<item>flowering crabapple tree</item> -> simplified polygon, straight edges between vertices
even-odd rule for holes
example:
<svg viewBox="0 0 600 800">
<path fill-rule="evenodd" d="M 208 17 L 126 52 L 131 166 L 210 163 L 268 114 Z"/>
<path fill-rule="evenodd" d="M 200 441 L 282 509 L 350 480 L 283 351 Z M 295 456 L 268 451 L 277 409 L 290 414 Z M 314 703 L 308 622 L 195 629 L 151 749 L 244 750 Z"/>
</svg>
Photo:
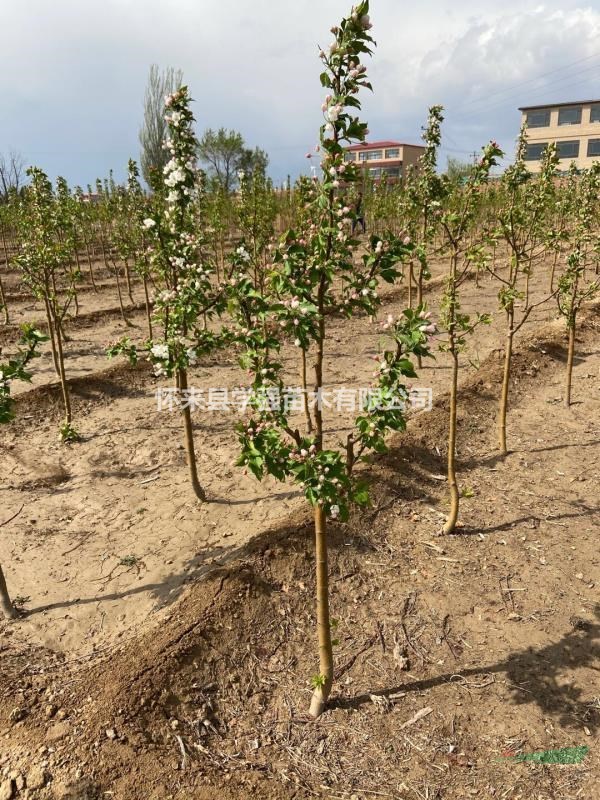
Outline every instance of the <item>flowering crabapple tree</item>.
<svg viewBox="0 0 600 800">
<path fill-rule="evenodd" d="M 450 398 L 447 467 L 447 476 L 450 495 L 450 510 L 442 531 L 445 535 L 454 532 L 458 518 L 460 498 L 456 467 L 458 384 L 460 361 L 460 355 L 467 349 L 469 337 L 479 325 L 490 323 L 489 315 L 477 313 L 474 317 L 461 311 L 460 288 L 467 279 L 473 266 L 485 258 L 483 247 L 476 237 L 477 215 L 485 199 L 484 189 L 491 169 L 502 152 L 494 141 L 483 148 L 481 158 L 472 169 L 464 186 L 445 183 L 445 198 L 439 209 L 439 215 L 444 249 L 449 257 L 449 268 L 440 310 L 440 329 L 445 333 L 439 349 L 450 354 L 451 361 Z"/>
<path fill-rule="evenodd" d="M 573 247 L 567 257 L 566 267 L 558 283 L 557 301 L 560 314 L 564 317 L 568 333 L 568 343 L 564 403 L 567 408 L 571 405 L 572 376 L 575 348 L 577 317 L 583 303 L 592 299 L 600 293 L 600 281 L 596 276 L 586 282 L 586 269 L 591 256 L 597 255 L 596 250 L 599 235 L 595 228 L 598 211 L 598 199 L 600 187 L 600 164 L 596 162 L 580 179 L 577 204 L 575 210 L 576 218 L 573 236 Z"/>
<path fill-rule="evenodd" d="M 14 401 L 11 395 L 11 383 L 16 380 L 30 382 L 31 374 L 26 370 L 30 361 L 39 355 L 37 351 L 40 343 L 49 339 L 32 325 L 23 325 L 21 331 L 19 352 L 5 363 L 0 363 L 0 424 L 9 423 L 14 417 Z M 0 609 L 6 619 L 15 619 L 18 615 L 10 599 L 4 574 L 0 564 Z"/>
<path fill-rule="evenodd" d="M 358 313 L 373 315 L 380 303 L 377 289 L 380 281 L 394 282 L 400 275 L 399 266 L 410 253 L 411 245 L 392 235 L 371 237 L 364 257 L 356 262 L 353 253 L 359 242 L 351 237 L 353 214 L 344 196 L 359 176 L 357 168 L 345 163 L 343 142 L 364 141 L 366 125 L 351 113 L 361 105 L 356 95 L 361 87 L 370 87 L 360 57 L 372 51 L 367 1 L 361 3 L 333 29 L 334 39 L 327 52 L 320 52 L 324 67 L 320 82 L 330 91 L 323 104 L 324 122 L 320 129 L 321 175 L 305 193 L 299 228 L 285 232 L 273 254 L 273 269 L 265 292 L 257 291 L 252 272 L 239 257 L 235 257 L 231 307 L 238 324 L 234 333 L 243 350 L 242 365 L 253 375 L 249 405 L 253 416 L 239 425 L 241 454 L 238 462 L 260 479 L 267 474 L 299 484 L 313 509 L 316 559 L 316 593 L 319 672 L 314 676 L 310 714 L 316 718 L 324 711 L 332 686 L 334 669 L 329 606 L 327 519 L 348 520 L 352 504 L 365 505 L 369 500 L 367 485 L 356 475 L 355 468 L 369 453 L 385 451 L 385 433 L 405 428 L 404 401 L 406 397 L 405 377 L 415 375 L 409 355 L 427 355 L 427 334 L 434 329 L 422 310 L 408 311 L 386 324 L 393 346 L 381 354 L 374 390 L 347 436 L 336 448 L 326 438 L 323 400 L 327 384 L 324 370 L 327 341 L 327 319 L 333 312 L 350 317 Z M 293 344 L 301 354 L 310 349 L 314 365 L 314 421 L 304 432 L 291 421 L 292 404 L 287 402 L 283 368 L 278 357 L 283 343 Z"/>
<path fill-rule="evenodd" d="M 225 343 L 226 333 L 210 331 L 206 326 L 206 321 L 223 312 L 226 301 L 224 285 L 211 280 L 215 270 L 205 257 L 196 211 L 198 207 L 199 173 L 196 167 L 197 143 L 193 128 L 194 117 L 190 109 L 191 99 L 185 85 L 165 99 L 168 135 L 165 145 L 170 157 L 164 169 L 160 200 L 155 203 L 151 214 L 142 223 L 149 243 L 149 262 L 157 283 L 154 310 L 162 330 L 162 339 L 151 339 L 147 345 L 156 376 L 174 376 L 180 395 L 188 463 L 193 490 L 199 500 L 206 501 L 206 493 L 198 478 L 190 405 L 184 400 L 188 387 L 188 368 L 194 366 L 200 356 Z"/>
</svg>

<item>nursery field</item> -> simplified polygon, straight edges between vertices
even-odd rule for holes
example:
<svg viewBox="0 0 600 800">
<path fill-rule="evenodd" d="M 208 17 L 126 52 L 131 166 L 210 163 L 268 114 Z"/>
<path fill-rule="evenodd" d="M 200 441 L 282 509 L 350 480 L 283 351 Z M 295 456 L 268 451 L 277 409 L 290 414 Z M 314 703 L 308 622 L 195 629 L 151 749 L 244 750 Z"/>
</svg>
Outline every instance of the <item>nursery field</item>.
<svg viewBox="0 0 600 800">
<path fill-rule="evenodd" d="M 597 543 L 600 523 L 600 162 L 585 171 L 565 167 L 553 142 L 544 149 L 536 175 L 529 170 L 526 126 L 520 130 L 514 160 L 501 171 L 503 150 L 491 140 L 459 177 L 438 166 L 444 118 L 442 105 L 429 107 L 420 162 L 395 182 L 374 181 L 346 148 L 368 136 L 358 95 L 371 87 L 363 61 L 374 48 L 367 0 L 331 29 L 334 41 L 319 53 L 325 97 L 311 175 L 276 189 L 257 150 L 245 152 L 248 170 L 201 169 L 190 90 L 151 71 L 159 96 L 144 106 L 159 137 L 151 159 L 143 152 L 144 185 L 132 159 L 123 185 L 110 176 L 84 191 L 31 166 L 26 184 L 0 194 L 0 800 L 212 800 L 216 798 L 363 800 L 576 800 L 597 796 L 600 722 L 600 567 Z"/>
<path fill-rule="evenodd" d="M 106 366 L 104 348 L 125 326 L 117 316 L 96 314 L 103 296 L 84 301 L 65 356 L 74 369 L 71 395 L 82 441 L 65 449 L 56 434 L 60 396 L 47 347 L 36 370 L 35 386 L 18 395 L 18 417 L 4 433 L 1 472 L 3 518 L 17 515 L 2 528 L 1 563 L 10 564 L 28 613 L 18 624 L 1 627 L 3 768 L 27 777 L 42 769 L 49 783 L 39 796 L 162 798 L 226 796 L 293 797 L 592 797 L 597 765 L 598 700 L 597 532 L 599 527 L 600 311 L 590 306 L 578 334 L 574 406 L 562 405 L 565 336 L 551 309 L 540 308 L 517 354 L 510 414 L 511 452 L 504 460 L 494 455 L 495 410 L 501 377 L 501 331 L 496 323 L 481 329 L 474 358 L 460 387 L 459 430 L 467 434 L 458 452 L 463 485 L 468 487 L 456 536 L 438 537 L 446 502 L 444 475 L 448 358 L 441 354 L 419 374 L 419 385 L 433 388 L 434 410 L 412 413 L 408 428 L 372 466 L 373 505 L 347 523 L 331 523 L 332 615 L 339 618 L 336 690 L 330 714 L 309 724 L 304 707 L 312 650 L 310 630 L 314 589 L 309 518 L 299 491 L 273 481 L 256 482 L 233 465 L 238 450 L 230 412 L 198 411 L 195 415 L 199 468 L 211 502 L 198 505 L 190 494 L 183 445 L 163 446 L 181 438 L 178 414 L 155 409 L 158 380 L 146 366 Z M 358 387 L 370 376 L 377 324 L 365 317 L 331 322 L 333 382 Z M 510 754 L 589 745 L 591 753 L 582 764 L 556 767 L 514 762 Z M 191 370 L 191 385 L 232 387 L 239 380 L 234 359 L 222 355 Z M 485 277 L 477 289 L 473 280 L 463 290 L 463 308 L 492 301 L 494 285 Z M 331 435 L 342 435 L 349 422 L 343 413 L 330 414 Z M 403 292 L 385 302 L 381 317 L 405 307 Z M 132 312 L 133 334 L 143 336 L 144 314 Z"/>
</svg>

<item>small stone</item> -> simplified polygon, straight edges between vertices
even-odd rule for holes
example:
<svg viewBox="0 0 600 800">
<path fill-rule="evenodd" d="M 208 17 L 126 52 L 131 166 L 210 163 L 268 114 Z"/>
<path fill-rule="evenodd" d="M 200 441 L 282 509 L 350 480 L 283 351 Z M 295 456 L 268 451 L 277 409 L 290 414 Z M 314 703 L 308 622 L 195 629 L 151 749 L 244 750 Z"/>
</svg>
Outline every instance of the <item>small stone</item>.
<svg viewBox="0 0 600 800">
<path fill-rule="evenodd" d="M 28 789 L 32 790 L 41 789 L 45 784 L 47 779 L 47 775 L 44 769 L 40 766 L 34 766 L 27 772 L 26 782 Z"/>
<path fill-rule="evenodd" d="M 13 709 L 10 713 L 9 718 L 10 722 L 14 724 L 23 720 L 27 715 L 27 709 L 23 708 L 17 708 L 19 707 Z"/>
<path fill-rule="evenodd" d="M 6 779 L 0 783 L 0 800 L 10 800 L 13 796 L 13 783 L 11 779 Z"/>
<path fill-rule="evenodd" d="M 110 729 L 106 729 L 106 736 L 109 740 L 113 740 L 113 741 L 117 739 L 117 734 L 114 728 L 108 728 Z"/>
<path fill-rule="evenodd" d="M 26 783 L 25 779 L 23 775 L 19 773 L 15 779 L 15 781 L 16 787 L 18 791 L 22 791 L 25 787 Z"/>
<path fill-rule="evenodd" d="M 170 723 L 170 725 L 173 730 L 177 730 L 179 727 L 179 721 L 176 719 L 172 719 Z"/>
<path fill-rule="evenodd" d="M 70 731 L 70 725 L 66 722 L 57 722 L 49 727 L 46 733 L 46 741 L 58 741 L 62 739 L 68 735 Z"/>
<path fill-rule="evenodd" d="M 44 712 L 47 719 L 50 719 L 56 715 L 58 709 L 57 708 L 54 704 L 50 704 L 45 707 L 45 708 Z"/>
</svg>

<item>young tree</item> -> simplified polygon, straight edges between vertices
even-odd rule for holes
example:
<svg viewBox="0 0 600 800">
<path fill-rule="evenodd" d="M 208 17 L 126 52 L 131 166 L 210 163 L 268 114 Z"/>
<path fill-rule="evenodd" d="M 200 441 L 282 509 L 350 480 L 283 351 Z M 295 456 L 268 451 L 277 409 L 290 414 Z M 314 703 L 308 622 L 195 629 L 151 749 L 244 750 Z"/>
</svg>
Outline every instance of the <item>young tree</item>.
<svg viewBox="0 0 600 800">
<path fill-rule="evenodd" d="M 224 285 L 213 282 L 214 267 L 204 256 L 200 222 L 197 218 L 199 181 L 200 176 L 196 167 L 197 142 L 193 128 L 194 117 L 190 109 L 191 98 L 186 87 L 181 87 L 166 99 L 168 137 L 164 143 L 170 157 L 164 167 L 162 184 L 151 213 L 143 222 L 150 248 L 150 265 L 156 275 L 159 290 L 155 299 L 155 311 L 163 331 L 163 339 L 148 342 L 149 353 L 157 375 L 175 376 L 180 395 L 189 470 L 193 489 L 198 499 L 205 502 L 206 494 L 198 478 L 190 405 L 185 396 L 188 390 L 188 368 L 196 363 L 198 357 L 225 342 L 224 338 L 207 329 L 205 322 L 225 309 Z"/>
<path fill-rule="evenodd" d="M 240 182 L 240 189 L 236 215 L 242 238 L 241 244 L 248 249 L 254 271 L 254 281 L 256 285 L 263 286 L 263 281 L 267 260 L 267 247 L 273 237 L 276 212 L 272 183 L 266 176 L 263 170 L 256 170 L 248 176 L 242 169 L 238 175 Z"/>
<path fill-rule="evenodd" d="M 408 293 L 409 297 L 409 307 L 413 306 L 413 279 L 414 259 L 418 260 L 418 269 L 416 278 L 417 298 L 417 305 L 422 306 L 423 302 L 424 282 L 430 279 L 431 275 L 429 264 L 431 251 L 436 231 L 439 226 L 439 204 L 445 193 L 445 183 L 437 172 L 437 155 L 441 140 L 441 125 L 444 119 L 442 105 L 430 107 L 427 125 L 422 136 L 425 143 L 425 151 L 419 162 L 418 171 L 409 173 L 406 180 L 405 190 L 399 197 L 399 210 L 406 222 L 407 231 L 415 244 L 414 257 L 410 264 Z"/>
<path fill-rule="evenodd" d="M 0 363 L 0 424 L 6 424 L 14 418 L 14 401 L 11 395 L 11 383 L 17 380 L 29 382 L 32 376 L 26 369 L 30 361 L 39 355 L 37 351 L 38 346 L 41 342 L 46 341 L 48 337 L 42 334 L 31 325 L 23 325 L 21 331 L 21 337 L 19 343 L 19 350 L 16 356 L 10 359 L 5 363 Z M 0 564 L 0 610 L 6 619 L 15 619 L 18 615 L 11 601 L 3 571 Z"/>
<path fill-rule="evenodd" d="M 491 169 L 503 153 L 494 142 L 483 148 L 481 158 L 474 167 L 466 183 L 461 185 L 445 183 L 446 196 L 440 218 L 441 229 L 444 237 L 444 248 L 449 256 L 449 270 L 441 306 L 440 326 L 445 332 L 445 339 L 439 348 L 451 355 L 450 405 L 448 441 L 447 474 L 450 496 L 450 510 L 442 532 L 448 534 L 454 532 L 458 518 L 460 498 L 457 478 L 456 461 L 458 390 L 460 356 L 467 348 L 468 338 L 480 324 L 490 322 L 487 314 L 476 314 L 474 319 L 461 311 L 460 290 L 474 264 L 485 258 L 482 245 L 472 236 L 474 225 L 483 197 L 483 191 Z"/>
<path fill-rule="evenodd" d="M 343 193 L 360 178 L 356 167 L 345 162 L 344 142 L 363 141 L 368 127 L 351 114 L 361 106 L 356 95 L 361 87 L 371 88 L 360 55 L 372 52 L 367 1 L 359 3 L 339 25 L 331 29 L 335 37 L 327 52 L 320 52 L 324 67 L 320 83 L 330 91 L 323 104 L 324 122 L 320 130 L 322 180 L 315 179 L 307 192 L 299 229 L 286 232 L 274 253 L 274 269 L 266 292 L 257 291 L 246 252 L 232 256 L 237 268 L 232 295 L 238 324 L 238 340 L 244 348 L 242 364 L 253 376 L 250 404 L 255 416 L 238 426 L 242 451 L 239 462 L 260 479 L 267 473 L 280 480 L 290 478 L 301 486 L 314 514 L 317 626 L 319 672 L 314 678 L 310 714 L 317 718 L 324 710 L 332 687 L 334 671 L 329 606 L 327 519 L 348 519 L 351 504 L 366 505 L 369 496 L 363 481 L 356 478 L 355 467 L 369 452 L 384 452 L 386 431 L 405 429 L 406 376 L 415 376 L 409 354 L 427 355 L 426 338 L 433 327 L 422 310 L 408 311 L 385 324 L 394 344 L 381 354 L 373 392 L 340 449 L 326 441 L 324 414 L 327 380 L 324 370 L 327 345 L 327 319 L 330 312 L 373 314 L 380 303 L 377 288 L 381 279 L 393 283 L 399 276 L 398 264 L 406 259 L 411 247 L 392 235 L 372 236 L 362 259 L 356 264 L 353 253 L 359 242 L 351 237 L 353 214 Z M 303 433 L 289 422 L 290 408 L 277 355 L 284 341 L 288 341 L 302 352 L 311 348 L 314 355 L 314 430 Z"/>
<path fill-rule="evenodd" d="M 217 277 L 219 281 L 224 271 L 227 251 L 235 218 L 234 197 L 223 189 L 222 185 L 215 176 L 206 180 L 206 190 L 203 197 L 203 205 L 202 212 L 207 222 L 206 230 L 217 269 Z"/>
<path fill-rule="evenodd" d="M 165 97 L 172 94 L 176 88 L 182 85 L 183 79 L 182 71 L 169 67 L 161 71 L 157 64 L 153 64 L 150 68 L 144 99 L 144 112 L 143 121 L 139 134 L 139 138 L 141 149 L 141 167 L 143 176 L 149 186 L 153 188 L 156 180 L 160 181 L 163 169 L 168 160 L 168 154 L 162 146 L 168 129 L 164 118 L 164 107 Z"/>
<path fill-rule="evenodd" d="M 124 207 L 125 219 L 123 225 L 123 250 L 125 258 L 132 259 L 136 273 L 141 277 L 144 291 L 145 304 L 149 338 L 152 339 L 153 334 L 152 323 L 152 314 L 149 290 L 149 285 L 152 278 L 147 248 L 147 239 L 143 224 L 148 208 L 147 200 L 139 181 L 139 171 L 136 162 L 129 158 L 128 169 L 127 190 L 125 194 Z"/>
<path fill-rule="evenodd" d="M 59 176 L 56 183 L 55 198 L 57 217 L 59 221 L 58 233 L 63 252 L 64 258 L 69 260 L 70 266 L 67 272 L 69 278 L 75 310 L 75 317 L 79 312 L 79 306 L 77 290 L 77 284 L 82 278 L 79 254 L 79 246 L 78 231 L 76 223 L 77 202 L 71 193 L 66 180 Z"/>
<path fill-rule="evenodd" d="M 78 436 L 72 425 L 72 414 L 68 383 L 66 377 L 63 345 L 65 338 L 63 323 L 74 297 L 73 287 L 77 277 L 72 268 L 69 247 L 65 245 L 60 211 L 49 180 L 41 169 L 33 167 L 27 171 L 31 180 L 25 200 L 20 211 L 21 247 L 15 262 L 22 271 L 24 282 L 36 298 L 41 300 L 44 304 L 55 369 L 60 380 L 64 409 L 64 422 L 60 429 L 63 441 L 74 441 Z"/>
<path fill-rule="evenodd" d="M 600 281 L 596 277 L 585 282 L 586 269 L 590 255 L 595 255 L 599 232 L 595 229 L 598 212 L 598 201 L 600 186 L 600 164 L 596 161 L 587 173 L 581 177 L 577 197 L 575 228 L 573 234 L 573 248 L 567 258 L 566 268 L 558 283 L 557 301 L 560 314 L 564 317 L 568 333 L 568 350 L 566 370 L 564 404 L 568 408 L 571 404 L 572 375 L 575 351 L 577 317 L 583 303 L 600 294 Z"/>
<path fill-rule="evenodd" d="M 8 243 L 9 233 L 14 226 L 16 215 L 16 211 L 17 201 L 13 193 L 4 204 L 0 204 L 0 239 L 3 249 L 4 262 L 3 266 L 8 269 L 11 255 L 9 249 Z M 10 324 L 10 315 L 2 277 L 2 271 L 0 268 L 0 309 L 4 318 L 4 324 Z"/>
<path fill-rule="evenodd" d="M 528 320 L 533 310 L 548 301 L 556 292 L 551 292 L 536 303 L 532 303 L 529 288 L 530 277 L 535 263 L 545 257 L 548 247 L 548 211 L 554 204 L 556 167 L 558 160 L 554 143 L 548 146 L 543 156 L 540 173 L 535 178 L 527 168 L 525 158 L 527 144 L 526 129 L 523 125 L 519 136 L 515 161 L 503 174 L 502 181 L 505 203 L 499 211 L 497 229 L 493 237 L 503 239 L 508 246 L 510 257 L 508 272 L 504 275 L 487 265 L 487 269 L 500 282 L 499 301 L 506 320 L 506 333 L 504 353 L 504 368 L 498 414 L 498 443 L 501 454 L 507 455 L 506 425 L 514 338 Z"/>
</svg>

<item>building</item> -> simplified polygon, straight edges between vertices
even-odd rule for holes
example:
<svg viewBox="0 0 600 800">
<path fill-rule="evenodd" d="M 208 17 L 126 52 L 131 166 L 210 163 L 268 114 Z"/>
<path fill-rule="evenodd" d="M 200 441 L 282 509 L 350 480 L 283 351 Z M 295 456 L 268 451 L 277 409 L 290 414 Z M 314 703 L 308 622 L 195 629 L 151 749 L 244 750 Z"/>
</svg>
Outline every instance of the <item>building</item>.
<svg viewBox="0 0 600 800">
<path fill-rule="evenodd" d="M 393 180 L 398 180 L 402 178 L 407 167 L 417 165 L 419 159 L 425 151 L 424 146 L 406 144 L 394 141 L 379 141 L 370 143 L 362 143 L 346 147 L 345 161 L 350 162 L 355 162 L 361 165 L 366 173 L 374 180 L 379 180 L 384 176 Z"/>
<path fill-rule="evenodd" d="M 539 172 L 542 153 L 549 143 L 555 142 L 560 160 L 559 169 L 566 172 L 573 161 L 579 169 L 588 169 L 594 161 L 600 159 L 600 100 L 523 107 L 519 109 L 523 120 L 527 125 L 527 137 L 528 143 L 526 157 L 529 168 L 534 172 Z"/>
</svg>

